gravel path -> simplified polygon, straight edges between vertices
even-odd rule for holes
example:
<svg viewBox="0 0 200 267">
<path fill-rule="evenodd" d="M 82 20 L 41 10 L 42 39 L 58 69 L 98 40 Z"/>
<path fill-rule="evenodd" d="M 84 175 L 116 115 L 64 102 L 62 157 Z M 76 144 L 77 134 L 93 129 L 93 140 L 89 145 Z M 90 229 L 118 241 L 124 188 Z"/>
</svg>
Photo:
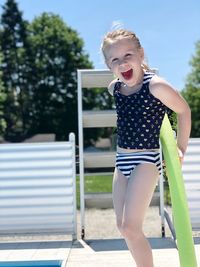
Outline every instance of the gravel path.
<svg viewBox="0 0 200 267">
<path fill-rule="evenodd" d="M 117 238 L 122 238 L 116 226 L 114 210 L 112 209 L 86 209 L 85 216 L 85 239 L 96 239 Z M 144 232 L 147 237 L 161 237 L 161 218 L 159 214 L 159 206 L 151 206 L 148 210 L 146 216 L 143 228 Z M 171 233 L 168 226 L 165 221 L 165 232 L 167 237 L 170 236 L 171 238 Z M 80 212 L 78 212 L 78 238 L 80 238 L 79 234 L 81 233 L 80 226 Z M 193 234 L 194 237 L 200 237 L 200 231 L 194 231 Z M 171 208 L 168 207 L 167 209 L 170 215 L 171 213 Z"/>
<path fill-rule="evenodd" d="M 85 216 L 85 238 L 88 239 L 93 239 L 116 238 L 121 238 L 121 236 L 117 228 L 116 229 L 115 216 L 113 209 L 86 209 Z M 147 212 L 147 213 L 144 224 L 144 230 L 145 234 L 149 237 L 161 237 L 161 220 L 159 214 L 159 208 L 157 207 L 150 207 Z M 78 229 L 80 229 L 80 216 L 80 212 L 78 212 Z M 166 235 L 169 236 L 170 232 L 167 225 L 166 226 Z M 80 230 L 78 231 L 80 234 Z"/>
<path fill-rule="evenodd" d="M 85 214 L 85 239 L 104 239 L 123 238 L 116 227 L 114 209 L 101 209 L 89 208 L 91 209 L 86 209 Z M 159 208 L 156 206 L 151 206 L 148 210 L 146 216 L 144 224 L 144 232 L 147 237 L 161 237 L 161 219 L 159 215 Z M 32 236 L 28 235 L 26 236 L 22 236 L 16 235 L 18 236 L 0 236 L 0 242 L 9 241 L 16 241 L 24 240 L 28 241 L 33 240 L 65 240 L 71 238 L 71 236 L 60 235 Z M 81 226 L 80 211 L 77 211 L 77 228 L 78 234 L 77 238 L 80 239 L 81 237 Z M 165 222 L 166 236 L 171 236 L 171 234 L 167 224 Z M 194 232 L 193 235 L 200 238 L 200 232 Z M 172 209 L 168 209 L 170 213 Z"/>
</svg>

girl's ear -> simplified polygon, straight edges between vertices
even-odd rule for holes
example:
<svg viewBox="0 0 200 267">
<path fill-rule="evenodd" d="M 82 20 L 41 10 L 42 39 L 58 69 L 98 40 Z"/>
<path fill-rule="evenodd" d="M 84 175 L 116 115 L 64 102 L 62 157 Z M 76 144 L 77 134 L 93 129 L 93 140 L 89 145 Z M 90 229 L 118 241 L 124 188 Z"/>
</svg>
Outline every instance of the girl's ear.
<svg viewBox="0 0 200 267">
<path fill-rule="evenodd" d="M 111 66 L 110 68 L 108 61 L 106 59 L 105 62 L 106 66 L 110 69 L 108 70 L 111 70 Z"/>
<path fill-rule="evenodd" d="M 141 48 L 139 48 L 139 51 L 142 61 L 144 60 L 144 50 L 141 46 Z"/>
</svg>

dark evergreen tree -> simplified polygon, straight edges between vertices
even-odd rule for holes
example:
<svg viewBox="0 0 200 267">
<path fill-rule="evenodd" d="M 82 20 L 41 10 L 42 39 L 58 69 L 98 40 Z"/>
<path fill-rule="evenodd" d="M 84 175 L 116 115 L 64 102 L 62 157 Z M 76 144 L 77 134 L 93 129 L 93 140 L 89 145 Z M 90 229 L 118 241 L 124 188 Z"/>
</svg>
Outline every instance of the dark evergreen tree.
<svg viewBox="0 0 200 267">
<path fill-rule="evenodd" d="M 4 133 L 5 135 L 6 124 L 4 116 L 4 104 L 6 100 L 5 88 L 3 87 L 2 78 L 2 74 L 0 71 L 0 143 L 2 138 L 3 140 Z M 1 58 L 2 58 L 0 53 L 0 61 L 1 63 Z"/>
<path fill-rule="evenodd" d="M 4 117 L 7 123 L 5 134 L 5 139 L 9 141 L 19 141 L 23 139 L 26 135 L 27 129 L 29 128 L 27 124 L 28 120 L 27 115 L 28 114 L 26 108 L 30 105 L 27 103 L 28 99 L 27 77 L 26 73 L 28 69 L 26 64 L 27 54 L 26 55 L 28 45 L 27 40 L 27 22 L 22 19 L 22 12 L 19 11 L 17 4 L 14 0 L 8 0 L 3 7 L 3 11 L 1 19 L 0 46 L 2 54 L 2 59 L 0 67 L 2 74 L 2 80 L 6 95 L 6 100 L 4 106 Z"/>
</svg>

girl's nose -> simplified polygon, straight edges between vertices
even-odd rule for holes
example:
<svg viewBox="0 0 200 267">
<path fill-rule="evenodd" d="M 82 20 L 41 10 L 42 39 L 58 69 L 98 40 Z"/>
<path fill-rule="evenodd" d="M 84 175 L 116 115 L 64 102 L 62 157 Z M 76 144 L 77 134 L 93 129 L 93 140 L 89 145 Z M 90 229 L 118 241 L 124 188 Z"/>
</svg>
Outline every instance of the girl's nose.
<svg viewBox="0 0 200 267">
<path fill-rule="evenodd" d="M 127 63 L 126 59 L 122 58 L 123 59 L 119 60 L 119 65 L 123 65 Z"/>
</svg>

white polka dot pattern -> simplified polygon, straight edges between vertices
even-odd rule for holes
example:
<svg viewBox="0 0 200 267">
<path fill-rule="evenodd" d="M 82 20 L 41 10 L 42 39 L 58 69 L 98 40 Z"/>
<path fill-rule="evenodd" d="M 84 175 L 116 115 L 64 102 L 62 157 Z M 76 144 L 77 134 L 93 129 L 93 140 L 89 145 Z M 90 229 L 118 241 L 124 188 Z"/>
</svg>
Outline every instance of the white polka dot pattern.
<svg viewBox="0 0 200 267">
<path fill-rule="evenodd" d="M 168 108 L 158 99 L 151 94 L 149 90 L 149 83 L 154 74 L 149 72 L 145 72 L 144 75 L 142 88 L 137 92 L 127 96 L 122 94 L 120 91 L 121 83 L 120 81 L 115 84 L 114 93 L 114 97 L 116 106 L 117 118 L 117 138 L 118 146 L 123 148 L 132 149 L 155 149 L 159 148 L 159 137 L 162 121 L 164 117 L 165 112 L 168 112 Z"/>
</svg>

